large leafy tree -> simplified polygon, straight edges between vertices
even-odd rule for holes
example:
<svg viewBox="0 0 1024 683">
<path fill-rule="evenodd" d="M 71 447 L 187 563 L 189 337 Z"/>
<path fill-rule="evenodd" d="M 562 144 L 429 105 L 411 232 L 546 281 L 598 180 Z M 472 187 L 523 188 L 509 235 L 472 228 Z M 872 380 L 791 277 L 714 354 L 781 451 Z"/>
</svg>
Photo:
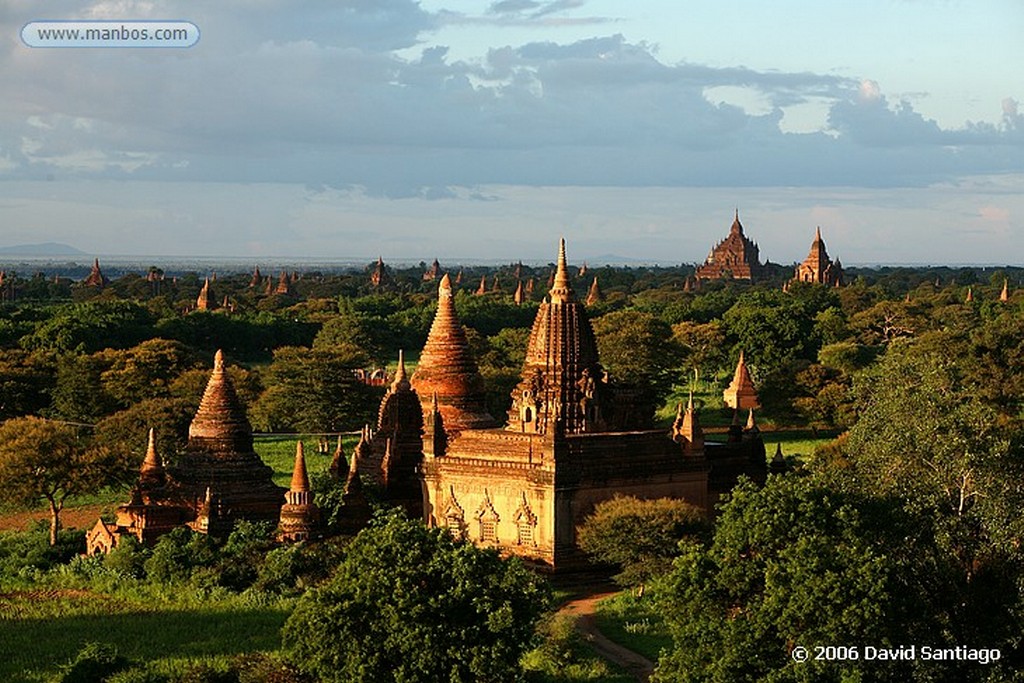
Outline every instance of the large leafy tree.
<svg viewBox="0 0 1024 683">
<path fill-rule="evenodd" d="M 328 583 L 303 595 L 283 630 L 283 644 L 287 657 L 300 669 L 326 682 L 373 681 L 377 682 L 430 683 L 449 681 L 502 682 L 516 680 L 520 674 L 519 659 L 533 636 L 535 624 L 551 600 L 546 583 L 517 560 L 502 559 L 495 550 L 480 549 L 467 542 L 456 540 L 445 529 L 430 529 L 393 511 L 377 518 L 348 545 L 343 559 Z"/>
<path fill-rule="evenodd" d="M 682 360 L 681 350 L 673 339 L 671 326 L 649 313 L 629 310 L 623 310 L 607 314 L 592 321 L 602 363 L 614 379 L 634 385 L 642 390 L 646 399 L 653 405 L 660 405 L 669 392 L 673 384 L 680 379 L 679 367 Z"/>
<path fill-rule="evenodd" d="M 740 683 L 746 681 L 972 681 L 997 680 L 1018 665 L 1011 660 L 1016 634 L 1005 622 L 1006 609 L 993 613 L 991 603 L 1012 602 L 1013 581 L 1002 583 L 986 604 L 972 603 L 973 618 L 992 618 L 986 630 L 966 636 L 950 618 L 964 600 L 953 561 L 927 523 L 927 516 L 904 508 L 899 498 L 838 489 L 815 478 L 791 476 L 771 477 L 764 488 L 742 483 L 722 510 L 711 544 L 689 542 L 661 590 L 662 608 L 675 641 L 674 649 L 660 660 L 656 680 L 675 683 L 700 682 Z M 814 660 L 817 646 L 872 647 L 894 648 L 910 644 L 952 647 L 968 643 L 978 647 L 1002 647 L 1003 658 L 997 666 L 981 667 L 972 662 L 866 661 L 864 657 L 839 661 Z M 806 648 L 812 658 L 798 662 L 798 647 Z"/>
<path fill-rule="evenodd" d="M 50 509 L 50 544 L 56 544 L 60 523 L 60 514 L 68 498 L 124 479 L 130 471 L 130 463 L 106 448 L 91 447 L 77 433 L 75 429 L 58 422 L 32 417 L 10 419 L 0 426 L 0 490 L 8 501 L 18 504 L 32 504 L 45 499 Z"/>
<path fill-rule="evenodd" d="M 306 432 L 323 432 L 355 429 L 371 420 L 377 405 L 377 391 L 358 381 L 353 370 L 364 367 L 366 359 L 359 349 L 345 345 L 327 349 L 323 348 L 284 347 L 274 350 L 274 360 L 266 372 L 266 390 L 251 410 L 251 418 L 256 428 L 271 431 L 292 430 Z"/>
<path fill-rule="evenodd" d="M 577 530 L 577 538 L 580 548 L 600 561 L 617 566 L 621 571 L 615 578 L 621 585 L 641 587 L 670 568 L 672 559 L 678 555 L 680 541 L 689 536 L 699 537 L 707 533 L 708 523 L 703 511 L 681 500 L 664 498 L 652 500 L 640 500 L 634 497 L 619 496 L 599 503 Z"/>
<path fill-rule="evenodd" d="M 32 354 L 16 349 L 12 350 L 0 350 L 0 419 L 36 413 L 47 406 L 54 383 L 52 362 L 48 361 L 42 354 Z"/>
</svg>

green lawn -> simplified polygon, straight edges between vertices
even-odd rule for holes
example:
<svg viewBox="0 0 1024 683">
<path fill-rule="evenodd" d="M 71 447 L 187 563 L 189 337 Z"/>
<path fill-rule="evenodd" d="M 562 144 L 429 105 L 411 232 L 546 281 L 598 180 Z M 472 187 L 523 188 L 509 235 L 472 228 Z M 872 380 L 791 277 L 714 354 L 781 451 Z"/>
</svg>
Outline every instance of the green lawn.
<svg viewBox="0 0 1024 683">
<path fill-rule="evenodd" d="M 47 592 L 6 593 L 0 596 L 0 659 L 0 681 L 47 681 L 59 666 L 69 661 L 88 642 L 108 643 L 116 646 L 120 654 L 136 661 L 171 667 L 183 660 L 218 660 L 245 653 L 273 651 L 280 647 L 279 632 L 288 614 L 284 609 L 271 607 L 247 607 L 229 603 L 214 603 L 191 609 L 173 606 L 130 601 L 82 591 L 51 593 Z"/>
<path fill-rule="evenodd" d="M 672 640 L 662 619 L 655 609 L 653 599 L 635 600 L 627 590 L 616 596 L 601 602 L 598 606 L 596 619 L 598 628 L 609 639 L 657 663 L 662 650 L 672 649 Z"/>
</svg>

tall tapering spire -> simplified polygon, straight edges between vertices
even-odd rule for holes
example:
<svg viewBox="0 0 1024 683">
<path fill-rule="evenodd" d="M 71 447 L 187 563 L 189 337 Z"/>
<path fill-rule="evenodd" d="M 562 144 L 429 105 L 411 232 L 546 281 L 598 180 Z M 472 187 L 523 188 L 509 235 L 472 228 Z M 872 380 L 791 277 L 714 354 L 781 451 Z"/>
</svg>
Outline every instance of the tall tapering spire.
<svg viewBox="0 0 1024 683">
<path fill-rule="evenodd" d="M 150 488 L 162 485 L 165 481 L 165 470 L 163 462 L 156 449 L 155 442 L 155 433 L 153 428 L 150 428 L 148 435 L 148 442 L 146 454 L 140 469 L 139 484 L 139 488 Z"/>
<path fill-rule="evenodd" d="M 189 443 L 202 444 L 214 450 L 237 450 L 248 453 L 252 451 L 252 430 L 244 407 L 239 400 L 225 366 L 223 352 L 219 349 L 215 355 L 213 368 L 198 410 L 189 427 Z"/>
<path fill-rule="evenodd" d="M 603 300 L 604 296 L 599 286 L 596 274 L 589 289 L 586 301 L 586 306 L 591 306 Z"/>
<path fill-rule="evenodd" d="M 575 294 L 572 288 L 568 274 L 568 270 L 566 254 L 566 244 L 563 237 L 560 241 L 559 251 L 554 280 L 550 293 L 550 299 L 552 303 L 564 303 L 575 299 Z"/>
<path fill-rule="evenodd" d="M 296 452 L 290 488 L 285 494 L 285 503 L 281 506 L 279 529 L 279 539 L 286 541 L 306 540 L 319 534 L 320 511 L 314 502 L 314 497 L 310 487 L 301 439 L 296 445 Z"/>
<path fill-rule="evenodd" d="M 426 342 L 410 382 L 420 398 L 425 413 L 430 410 L 429 403 L 436 392 L 440 412 L 444 419 L 445 427 L 454 431 L 494 426 L 495 422 L 485 409 L 485 387 L 457 314 L 450 279 L 446 273 L 441 279 L 438 291 L 438 306 Z"/>
<path fill-rule="evenodd" d="M 407 390 L 410 388 L 410 383 L 408 378 L 404 360 L 404 351 L 399 349 L 399 354 L 398 365 L 392 385 L 392 391 Z"/>
<path fill-rule="evenodd" d="M 296 442 L 296 450 L 293 471 L 290 486 L 291 491 L 309 491 L 310 487 L 304 455 L 304 449 L 302 441 L 300 440 Z"/>
<path fill-rule="evenodd" d="M 337 438 L 337 446 L 332 456 L 332 460 L 329 466 L 328 472 L 331 478 L 336 480 L 340 478 L 342 470 L 345 465 L 345 457 L 344 453 L 342 436 L 340 433 Z"/>
<path fill-rule="evenodd" d="M 142 473 L 158 471 L 163 469 L 162 461 L 156 450 L 155 443 L 155 430 L 150 428 L 148 434 L 148 440 L 147 451 L 141 469 Z"/>
<path fill-rule="evenodd" d="M 1008 302 L 1009 298 L 1008 279 L 1004 278 L 1004 282 L 1002 290 L 1000 294 L 999 300 L 1002 302 Z"/>
<path fill-rule="evenodd" d="M 684 413 L 681 402 L 677 407 L 677 415 L 673 424 L 671 438 L 682 445 L 687 453 L 693 453 L 704 450 L 704 437 L 694 405 L 693 394 L 691 390 Z"/>
<path fill-rule="evenodd" d="M 512 393 L 512 405 L 509 412 L 508 430 L 547 434 L 549 428 L 571 434 L 607 430 L 606 412 L 602 412 L 603 397 L 609 395 L 605 390 L 605 374 L 599 364 L 596 341 L 583 304 L 576 299 L 568 276 L 565 240 L 560 240 L 558 261 L 548 299 L 538 310 L 530 336 L 521 380 Z"/>
</svg>

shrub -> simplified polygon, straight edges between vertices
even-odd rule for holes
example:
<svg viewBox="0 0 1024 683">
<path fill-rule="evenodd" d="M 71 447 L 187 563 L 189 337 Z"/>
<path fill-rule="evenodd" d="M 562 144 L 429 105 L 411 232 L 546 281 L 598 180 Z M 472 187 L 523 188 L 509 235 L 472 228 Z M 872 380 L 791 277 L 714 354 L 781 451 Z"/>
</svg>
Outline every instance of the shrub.
<svg viewBox="0 0 1024 683">
<path fill-rule="evenodd" d="M 95 683 L 104 681 L 112 675 L 129 667 L 131 663 L 118 653 L 115 647 L 109 644 L 101 643 L 87 643 L 79 652 L 74 660 L 62 670 L 56 679 L 56 683 Z"/>
</svg>

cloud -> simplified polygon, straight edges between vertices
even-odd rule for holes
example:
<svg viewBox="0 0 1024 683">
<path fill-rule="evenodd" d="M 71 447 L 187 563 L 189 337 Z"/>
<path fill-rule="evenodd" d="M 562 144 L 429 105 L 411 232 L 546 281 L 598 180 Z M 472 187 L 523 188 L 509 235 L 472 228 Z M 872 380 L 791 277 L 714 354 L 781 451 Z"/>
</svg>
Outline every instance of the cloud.
<svg viewBox="0 0 1024 683">
<path fill-rule="evenodd" d="M 32 50 L 20 45 L 0 45 L 0 90 L 16 94 L 0 103 L 0 147 L 5 178 L 76 177 L 209 182 L 274 182 L 364 190 L 385 197 L 468 198 L 460 189 L 489 184 L 658 186 L 773 185 L 921 186 L 964 174 L 1022 171 L 1024 130 L 1015 99 L 1006 98 L 999 124 L 973 123 L 951 131 L 920 115 L 906 99 L 891 103 L 875 80 L 810 73 L 660 62 L 653 46 L 614 34 L 570 42 L 541 41 L 495 47 L 476 60 L 452 59 L 447 48 L 430 42 L 431 32 L 447 20 L 409 0 L 348 0 L 297 9 L 287 0 L 239 0 L 211 3 L 93 2 L 85 5 L 55 0 L 55 17 L 126 12 L 134 16 L 180 16 L 195 21 L 205 32 L 200 44 L 192 50 Z M 487 16 L 541 19 L 581 9 L 578 1 L 505 0 L 491 5 Z M 779 129 L 788 109 L 813 102 L 828 110 L 819 130 L 795 135 Z M 0 27 L 12 35 L 37 11 L 33 2 L 14 0 L 0 14 Z M 724 87 L 758 100 L 758 108 L 709 99 Z"/>
</svg>

